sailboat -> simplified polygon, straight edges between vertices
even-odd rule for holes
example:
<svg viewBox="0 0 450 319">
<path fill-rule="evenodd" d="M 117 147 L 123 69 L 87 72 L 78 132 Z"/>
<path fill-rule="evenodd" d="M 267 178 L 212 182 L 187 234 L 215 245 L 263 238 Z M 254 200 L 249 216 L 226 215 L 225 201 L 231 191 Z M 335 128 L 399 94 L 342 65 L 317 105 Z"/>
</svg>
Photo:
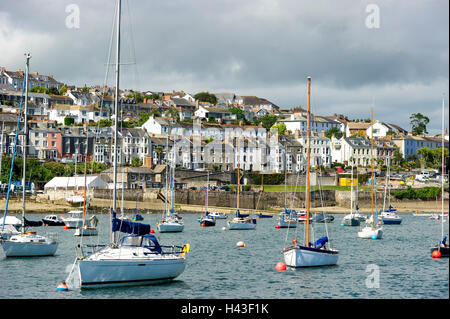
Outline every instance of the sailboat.
<svg viewBox="0 0 450 319">
<path fill-rule="evenodd" d="M 208 204 L 209 184 L 209 170 L 207 173 L 207 181 L 206 192 L 205 209 L 204 213 L 200 220 L 200 223 L 201 227 L 208 227 L 215 226 L 216 224 L 216 222 L 215 217 L 211 216 L 208 211 Z"/>
<path fill-rule="evenodd" d="M 445 222 L 444 218 L 445 214 L 444 209 L 444 177 L 445 169 L 444 171 L 445 163 L 444 140 L 444 129 L 445 107 L 445 102 L 443 97 L 442 108 L 442 134 L 441 141 L 442 157 L 441 166 L 442 164 L 441 173 L 441 219 L 440 217 L 441 223 L 441 232 L 440 236 L 441 240 L 439 242 L 437 246 L 431 247 L 431 251 L 432 257 L 438 258 L 441 257 L 449 257 L 449 245 L 447 242 L 447 236 L 444 235 L 444 222 Z"/>
<path fill-rule="evenodd" d="M 174 206 L 175 176 L 175 152 L 172 164 L 174 164 L 170 166 L 172 171 L 172 177 L 171 175 L 172 184 L 171 190 L 172 192 L 171 201 L 172 206 L 170 210 L 166 210 L 166 214 L 158 224 L 157 222 L 157 228 L 160 233 L 167 232 L 182 232 L 184 228 L 184 223 L 181 216 L 180 216 L 174 212 Z M 174 153 L 174 148 L 173 151 Z"/>
<path fill-rule="evenodd" d="M 354 182 L 353 175 L 353 162 L 352 160 L 351 177 L 351 191 L 350 210 L 350 214 L 345 215 L 342 221 L 342 224 L 345 226 L 359 226 L 360 224 L 360 218 L 353 213 L 353 186 Z"/>
<path fill-rule="evenodd" d="M 239 207 L 240 180 L 240 160 L 241 162 L 240 155 L 240 137 L 239 135 L 237 144 L 238 148 L 238 152 L 237 173 L 237 191 L 236 193 L 237 199 L 236 216 L 231 220 L 227 220 L 227 224 L 230 230 L 252 230 L 256 228 L 256 219 L 252 216 L 240 214 Z"/>
<path fill-rule="evenodd" d="M 383 224 L 401 224 L 402 220 L 402 218 L 396 213 L 396 209 L 395 209 L 391 206 L 390 199 L 390 158 L 388 155 L 388 164 L 386 176 L 385 191 L 383 206 L 383 209 L 380 215 L 380 216 L 382 220 Z M 388 199 L 388 205 L 389 205 L 387 209 L 385 209 L 386 200 L 386 196 Z"/>
<path fill-rule="evenodd" d="M 292 267 L 308 267 L 317 266 L 336 265 L 338 258 L 338 250 L 331 248 L 327 248 L 327 244 L 329 241 L 328 236 L 323 237 L 311 244 L 309 230 L 310 218 L 310 148 L 311 132 L 310 95 L 311 77 L 308 77 L 308 100 L 307 123 L 307 157 L 306 180 L 306 209 L 305 232 L 305 243 L 302 245 L 298 244 L 297 240 L 294 238 L 292 242 L 292 246 L 286 247 L 282 251 L 286 265 Z"/>
<path fill-rule="evenodd" d="M 372 195 L 371 216 L 366 222 L 366 226 L 358 230 L 358 238 L 375 239 L 381 239 L 383 232 L 382 227 L 378 227 L 376 223 L 376 218 L 374 218 L 374 196 L 376 202 L 375 183 L 374 165 L 373 150 L 373 141 L 371 140 L 371 150 L 372 172 L 372 176 L 371 180 L 372 188 Z M 373 138 L 373 108 L 371 111 L 371 139 Z M 376 206 L 375 209 L 376 211 Z"/>
<path fill-rule="evenodd" d="M 28 52 L 26 55 L 26 69 L 25 92 L 24 123 L 23 156 L 22 196 L 22 219 L 21 232 L 18 234 L 10 236 L 8 239 L 0 241 L 6 257 L 21 257 L 44 256 L 51 256 L 55 254 L 58 246 L 58 243 L 54 234 L 48 237 L 35 234 L 37 232 L 26 231 L 27 226 L 34 226 L 34 224 L 27 221 L 25 217 L 26 207 L 26 163 L 28 144 L 28 127 L 27 123 L 28 101 L 28 85 L 29 63 L 31 56 Z M 19 125 L 17 125 L 16 142 L 17 145 L 17 137 L 19 129 Z M 11 171 L 13 167 L 13 160 L 11 166 Z M 4 210 L 6 215 L 7 206 Z M 20 112 L 19 114 L 19 122 L 20 120 Z"/>
<path fill-rule="evenodd" d="M 89 143 L 88 134 L 88 130 L 87 125 L 85 125 L 86 135 L 86 143 L 85 162 L 85 166 L 84 179 L 85 177 L 84 186 L 84 192 L 83 215 L 83 223 L 81 227 L 77 227 L 74 234 L 76 236 L 98 236 L 98 231 L 96 227 L 98 223 L 98 220 L 95 215 L 90 218 L 89 225 L 86 221 L 86 206 L 87 202 L 86 198 L 87 176 L 87 167 L 88 147 Z"/>
<path fill-rule="evenodd" d="M 258 208 L 258 206 L 263 193 L 264 193 L 264 174 L 261 174 L 261 189 L 260 193 L 256 207 L 256 211 Z M 274 216 L 270 214 L 268 214 L 259 213 L 255 215 L 257 219 L 258 218 L 271 218 Z"/>
<path fill-rule="evenodd" d="M 89 253 L 79 244 L 81 251 L 77 251 L 77 257 L 66 282 L 70 279 L 77 264 L 78 268 L 80 288 L 89 288 L 115 286 L 140 285 L 172 280 L 180 275 L 184 271 L 186 263 L 186 256 L 189 251 L 189 244 L 181 246 L 161 246 L 155 236 L 150 233 L 150 225 L 123 220 L 116 217 L 117 207 L 117 164 L 118 128 L 119 98 L 120 45 L 120 30 L 121 0 L 117 0 L 116 56 L 115 73 L 116 80 L 114 106 L 115 119 L 114 132 L 113 181 L 114 185 L 113 190 L 111 240 L 109 245 L 91 246 L 95 249 Z M 129 234 L 120 239 L 121 233 Z"/>
</svg>

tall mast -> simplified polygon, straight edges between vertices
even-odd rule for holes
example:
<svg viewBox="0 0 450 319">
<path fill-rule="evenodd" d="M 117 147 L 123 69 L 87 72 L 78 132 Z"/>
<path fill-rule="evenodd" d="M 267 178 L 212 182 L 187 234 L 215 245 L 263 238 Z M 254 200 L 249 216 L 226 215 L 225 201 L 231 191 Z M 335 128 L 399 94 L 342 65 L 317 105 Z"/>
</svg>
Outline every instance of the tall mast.
<svg viewBox="0 0 450 319">
<path fill-rule="evenodd" d="M 28 83 L 29 65 L 29 61 L 31 57 L 30 53 L 26 53 L 26 70 L 25 77 L 26 75 L 25 88 L 25 95 L 24 118 L 24 123 L 23 127 L 24 127 L 23 150 L 23 162 L 22 197 L 22 233 L 26 232 L 25 231 L 25 214 L 26 208 L 25 204 L 26 190 L 26 159 L 27 155 L 28 137 L 27 117 L 28 107 Z"/>
<path fill-rule="evenodd" d="M 86 135 L 86 142 L 85 159 L 85 163 L 84 182 L 84 197 L 83 216 L 83 226 L 85 226 L 86 222 L 86 196 L 87 178 L 87 166 L 88 148 L 88 130 L 87 123 L 85 123 Z"/>
<path fill-rule="evenodd" d="M 351 179 L 351 199 L 350 197 L 351 202 L 350 211 L 350 215 L 353 216 L 353 160 L 352 158 Z"/>
<path fill-rule="evenodd" d="M 238 137 L 238 155 L 237 172 L 237 213 L 239 210 L 239 200 L 240 182 L 240 147 L 240 137 Z"/>
<path fill-rule="evenodd" d="M 445 97 L 443 97 L 442 108 L 442 132 L 441 141 L 442 155 L 442 159 L 441 186 L 441 236 L 441 240 L 443 240 L 444 234 L 444 171 L 445 173 L 444 166 L 445 163 L 444 158 L 444 130 L 445 122 L 444 124 L 445 112 L 445 107 L 444 105 L 445 101 Z"/>
<path fill-rule="evenodd" d="M 310 203 L 310 138 L 311 134 L 310 127 L 310 93 L 311 81 L 311 77 L 308 77 L 308 86 L 307 91 L 308 97 L 307 104 L 308 102 L 307 119 L 307 169 L 306 175 L 307 173 L 306 180 L 306 242 L 306 246 L 309 246 L 309 225 Z"/>
<path fill-rule="evenodd" d="M 371 203 L 371 208 L 372 220 L 371 225 L 372 231 L 374 228 L 374 219 L 373 221 L 374 215 L 374 193 L 375 189 L 374 184 L 375 184 L 374 177 L 374 168 L 373 149 L 373 140 L 372 142 L 373 136 L 373 108 L 371 108 L 371 135 L 370 139 L 371 149 L 371 154 L 372 174 L 372 184 Z"/>
<path fill-rule="evenodd" d="M 115 75 L 115 88 L 116 86 L 115 95 L 114 112 L 115 116 L 114 121 L 114 153 L 113 168 L 114 166 L 113 181 L 114 185 L 113 192 L 113 212 L 116 213 L 116 208 L 117 186 L 117 159 L 118 137 L 118 125 L 119 103 L 119 83 L 120 61 L 120 27 L 121 5 L 121 0 L 117 0 L 117 13 L 116 36 L 116 52 Z"/>
<path fill-rule="evenodd" d="M 206 205 L 205 203 L 206 208 L 205 211 L 208 212 L 208 200 L 209 184 L 209 171 L 207 171 L 207 184 L 206 188 L 207 186 L 206 199 Z"/>
</svg>

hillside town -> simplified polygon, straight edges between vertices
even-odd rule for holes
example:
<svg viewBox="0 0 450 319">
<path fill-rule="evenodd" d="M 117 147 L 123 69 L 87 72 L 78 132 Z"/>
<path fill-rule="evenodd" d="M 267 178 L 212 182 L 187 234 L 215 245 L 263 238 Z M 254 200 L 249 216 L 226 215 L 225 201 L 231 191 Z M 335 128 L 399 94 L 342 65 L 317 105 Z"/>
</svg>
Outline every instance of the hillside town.
<svg viewBox="0 0 450 319">
<path fill-rule="evenodd" d="M 185 170 L 227 172 L 235 170 L 238 166 L 246 172 L 277 173 L 285 172 L 294 173 L 304 172 L 306 167 L 307 111 L 304 107 L 282 108 L 264 98 L 253 96 L 244 96 L 227 92 L 204 92 L 195 95 L 181 91 L 164 92 L 121 90 L 120 95 L 120 113 L 118 133 L 120 143 L 117 147 L 118 162 L 125 166 L 142 167 L 150 172 L 172 162 Z M 114 88 L 96 86 L 79 88 L 59 82 L 51 75 L 44 75 L 34 72 L 29 75 L 30 90 L 28 94 L 29 138 L 29 157 L 42 161 L 55 161 L 65 163 L 82 163 L 86 160 L 103 163 L 109 166 L 113 163 L 113 140 Z M 349 119 L 350 115 L 333 113 L 330 109 L 330 114 L 311 114 L 311 152 L 310 163 L 312 167 L 330 168 L 337 165 L 363 167 L 371 166 L 371 151 L 376 165 L 387 165 L 391 162 L 418 162 L 422 148 L 435 149 L 441 147 L 441 136 L 428 136 L 423 132 L 415 133 L 383 119 Z M 0 124 L 2 128 L 0 147 L 3 156 L 10 156 L 13 151 L 23 87 L 24 71 L 9 71 L 4 67 L 0 67 Z M 19 133 L 15 156 L 22 156 L 23 134 Z M 448 132 L 444 134 L 446 148 L 448 148 Z M 136 183 L 131 187 L 143 187 L 142 183 Z"/>
</svg>

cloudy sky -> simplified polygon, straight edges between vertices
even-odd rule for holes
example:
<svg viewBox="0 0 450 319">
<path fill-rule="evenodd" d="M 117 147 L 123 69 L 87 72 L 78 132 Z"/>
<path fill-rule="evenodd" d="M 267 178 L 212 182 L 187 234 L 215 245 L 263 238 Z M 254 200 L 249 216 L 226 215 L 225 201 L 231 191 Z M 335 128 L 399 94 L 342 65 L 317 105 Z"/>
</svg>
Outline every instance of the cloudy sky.
<svg viewBox="0 0 450 319">
<path fill-rule="evenodd" d="M 122 41 L 121 62 L 128 63 L 121 67 L 121 87 L 139 90 L 169 91 L 180 90 L 194 94 L 201 91 L 226 92 L 264 97 L 283 108 L 306 105 L 306 77 L 312 76 L 312 111 L 319 115 L 346 114 L 351 119 L 370 118 L 370 108 L 374 105 L 374 118 L 401 126 L 410 131 L 409 115 L 419 112 L 431 118 L 427 129 L 431 135 L 441 131 L 441 107 L 444 94 L 446 107 L 446 127 L 448 127 L 449 49 L 449 2 L 445 0 L 393 0 L 347 1 L 315 0 L 122 0 Z M 0 65 L 12 70 L 24 69 L 24 51 L 31 51 L 30 71 L 53 75 L 59 81 L 73 85 L 105 84 L 113 86 L 112 69 L 107 73 L 108 56 L 116 0 L 21 0 L 0 2 Z"/>
</svg>

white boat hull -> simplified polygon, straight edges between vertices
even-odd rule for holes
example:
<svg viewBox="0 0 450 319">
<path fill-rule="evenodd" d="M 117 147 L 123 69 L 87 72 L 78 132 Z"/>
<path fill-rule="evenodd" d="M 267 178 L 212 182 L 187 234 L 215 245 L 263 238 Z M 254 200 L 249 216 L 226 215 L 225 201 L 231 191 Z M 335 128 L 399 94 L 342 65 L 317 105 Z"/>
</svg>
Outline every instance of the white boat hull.
<svg viewBox="0 0 450 319">
<path fill-rule="evenodd" d="M 373 228 L 369 226 L 367 226 L 358 231 L 358 237 L 361 238 L 370 239 L 374 236 L 378 237 L 377 238 L 377 239 L 381 239 L 383 233 L 382 228 Z"/>
<path fill-rule="evenodd" d="M 157 227 L 159 232 L 182 232 L 184 228 L 184 224 L 181 224 L 173 222 L 165 222 L 163 223 L 159 223 Z"/>
<path fill-rule="evenodd" d="M 173 280 L 181 274 L 185 268 L 185 258 L 150 258 L 145 260 L 141 259 L 136 260 L 128 259 L 102 260 L 79 260 L 79 271 L 81 288 L 93 288 L 109 286 L 129 286 L 136 285 L 151 284 Z"/>
<path fill-rule="evenodd" d="M 227 224 L 230 230 L 251 230 L 256 228 L 256 223 L 253 223 L 252 219 L 244 218 L 240 218 L 236 217 L 231 220 L 232 221 L 227 221 Z"/>
<path fill-rule="evenodd" d="M 16 235 L 12 236 L 7 240 L 2 241 L 1 244 L 4 251 L 6 257 L 24 257 L 47 256 L 53 256 L 56 252 L 58 245 L 57 241 L 50 240 L 44 237 L 35 235 Z"/>
<path fill-rule="evenodd" d="M 336 265 L 338 260 L 338 255 L 337 251 L 324 250 L 320 249 L 312 249 L 304 247 L 286 249 L 283 253 L 286 266 L 295 267 L 312 267 L 321 266 Z"/>
<path fill-rule="evenodd" d="M 98 231 L 96 228 L 86 227 L 88 228 L 80 227 L 82 228 L 77 228 L 75 231 L 74 236 L 96 236 L 98 235 Z"/>
</svg>

